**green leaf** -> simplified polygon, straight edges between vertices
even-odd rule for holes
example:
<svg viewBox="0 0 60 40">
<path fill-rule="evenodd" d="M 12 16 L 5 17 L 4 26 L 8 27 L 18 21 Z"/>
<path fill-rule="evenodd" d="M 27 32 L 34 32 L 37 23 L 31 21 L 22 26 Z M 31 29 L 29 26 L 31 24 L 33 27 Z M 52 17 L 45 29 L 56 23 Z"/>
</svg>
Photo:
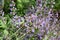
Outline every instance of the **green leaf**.
<svg viewBox="0 0 60 40">
<path fill-rule="evenodd" d="M 8 31 L 6 30 L 4 30 L 5 37 L 6 36 L 8 35 Z"/>
<path fill-rule="evenodd" d="M 4 21 L 0 20 L 0 28 L 7 28 L 6 24 L 2 22 Z"/>
<path fill-rule="evenodd" d="M 0 37 L 0 40 L 4 39 L 2 38 L 4 37 Z"/>
<path fill-rule="evenodd" d="M 23 1 L 20 0 L 18 0 L 16 1 L 21 3 Z"/>
</svg>

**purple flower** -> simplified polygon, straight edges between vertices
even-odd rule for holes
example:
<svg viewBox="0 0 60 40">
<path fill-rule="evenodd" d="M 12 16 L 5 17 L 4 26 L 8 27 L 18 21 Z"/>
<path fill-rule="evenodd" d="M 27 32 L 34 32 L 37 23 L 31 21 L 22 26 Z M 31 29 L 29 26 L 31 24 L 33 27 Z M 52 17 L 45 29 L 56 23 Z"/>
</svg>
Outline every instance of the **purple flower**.
<svg viewBox="0 0 60 40">
<path fill-rule="evenodd" d="M 41 24 L 43 28 L 44 27 L 46 22 L 44 20 Z"/>
<path fill-rule="evenodd" d="M 35 30 L 36 29 L 32 28 L 32 32 L 35 32 Z"/>
<path fill-rule="evenodd" d="M 11 7 L 14 5 L 10 4 L 10 8 Z"/>
</svg>

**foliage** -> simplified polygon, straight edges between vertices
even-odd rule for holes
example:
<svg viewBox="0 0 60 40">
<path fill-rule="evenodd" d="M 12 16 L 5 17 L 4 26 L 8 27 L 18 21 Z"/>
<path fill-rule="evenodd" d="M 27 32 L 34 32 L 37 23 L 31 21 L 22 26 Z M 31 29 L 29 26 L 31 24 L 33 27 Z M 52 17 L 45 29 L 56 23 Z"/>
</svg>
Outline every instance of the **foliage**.
<svg viewBox="0 0 60 40">
<path fill-rule="evenodd" d="M 25 15 L 25 14 L 27 10 L 30 6 L 35 6 L 36 2 L 35 4 L 35 0 L 17 0 L 16 4 L 17 8 L 17 14 L 21 16 Z"/>
<path fill-rule="evenodd" d="M 55 0 L 55 2 L 54 9 L 59 10 L 60 10 L 60 0 Z"/>
</svg>

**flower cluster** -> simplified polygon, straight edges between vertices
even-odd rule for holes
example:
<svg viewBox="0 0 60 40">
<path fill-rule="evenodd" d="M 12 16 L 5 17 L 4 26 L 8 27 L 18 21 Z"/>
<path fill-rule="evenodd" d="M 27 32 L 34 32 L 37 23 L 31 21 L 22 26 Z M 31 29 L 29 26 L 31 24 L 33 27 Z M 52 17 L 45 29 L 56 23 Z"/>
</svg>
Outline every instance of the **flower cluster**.
<svg viewBox="0 0 60 40">
<path fill-rule="evenodd" d="M 12 0 L 10 4 L 10 14 L 15 15 L 16 14 L 16 10 L 14 1 Z"/>
<path fill-rule="evenodd" d="M 19 16 L 16 14 L 16 8 L 15 8 L 15 4 L 13 0 L 11 1 L 11 3 L 10 3 L 10 14 L 12 14 L 13 16 L 10 21 L 11 21 L 11 23 L 13 25 L 13 27 L 17 27 L 15 28 L 16 30 L 15 31 L 18 29 L 17 33 L 15 32 L 19 37 L 21 34 L 24 34 L 23 36 L 25 35 L 25 33 L 28 33 L 26 34 L 27 37 L 32 37 L 32 36 L 35 36 L 38 38 L 37 40 L 39 39 L 39 40 L 59 40 L 60 37 L 60 35 L 58 35 L 60 32 L 59 32 L 60 27 L 59 26 L 60 25 L 58 20 L 58 13 L 54 13 L 53 9 L 55 3 L 54 0 L 51 1 L 48 1 L 48 0 L 36 0 L 36 6 L 34 7 L 33 6 L 31 8 L 28 9 L 27 13 L 23 17 Z M 2 14 L 3 17 L 4 13 L 1 13 L 4 12 L 1 10 L 0 13 Z M 6 21 L 4 17 L 2 20 L 5 22 Z M 19 30 L 19 27 L 21 30 Z M 37 32 L 37 30 L 39 31 Z M 5 23 L 5 24 L 7 24 Z M 21 27 L 23 27 L 21 28 Z M 21 33 L 20 32 L 21 31 Z M 14 28 L 13 28 L 14 29 Z M 16 29 L 17 28 L 17 29 Z M 23 31 L 23 32 L 22 32 Z M 57 37 L 58 36 L 58 37 Z"/>
</svg>

